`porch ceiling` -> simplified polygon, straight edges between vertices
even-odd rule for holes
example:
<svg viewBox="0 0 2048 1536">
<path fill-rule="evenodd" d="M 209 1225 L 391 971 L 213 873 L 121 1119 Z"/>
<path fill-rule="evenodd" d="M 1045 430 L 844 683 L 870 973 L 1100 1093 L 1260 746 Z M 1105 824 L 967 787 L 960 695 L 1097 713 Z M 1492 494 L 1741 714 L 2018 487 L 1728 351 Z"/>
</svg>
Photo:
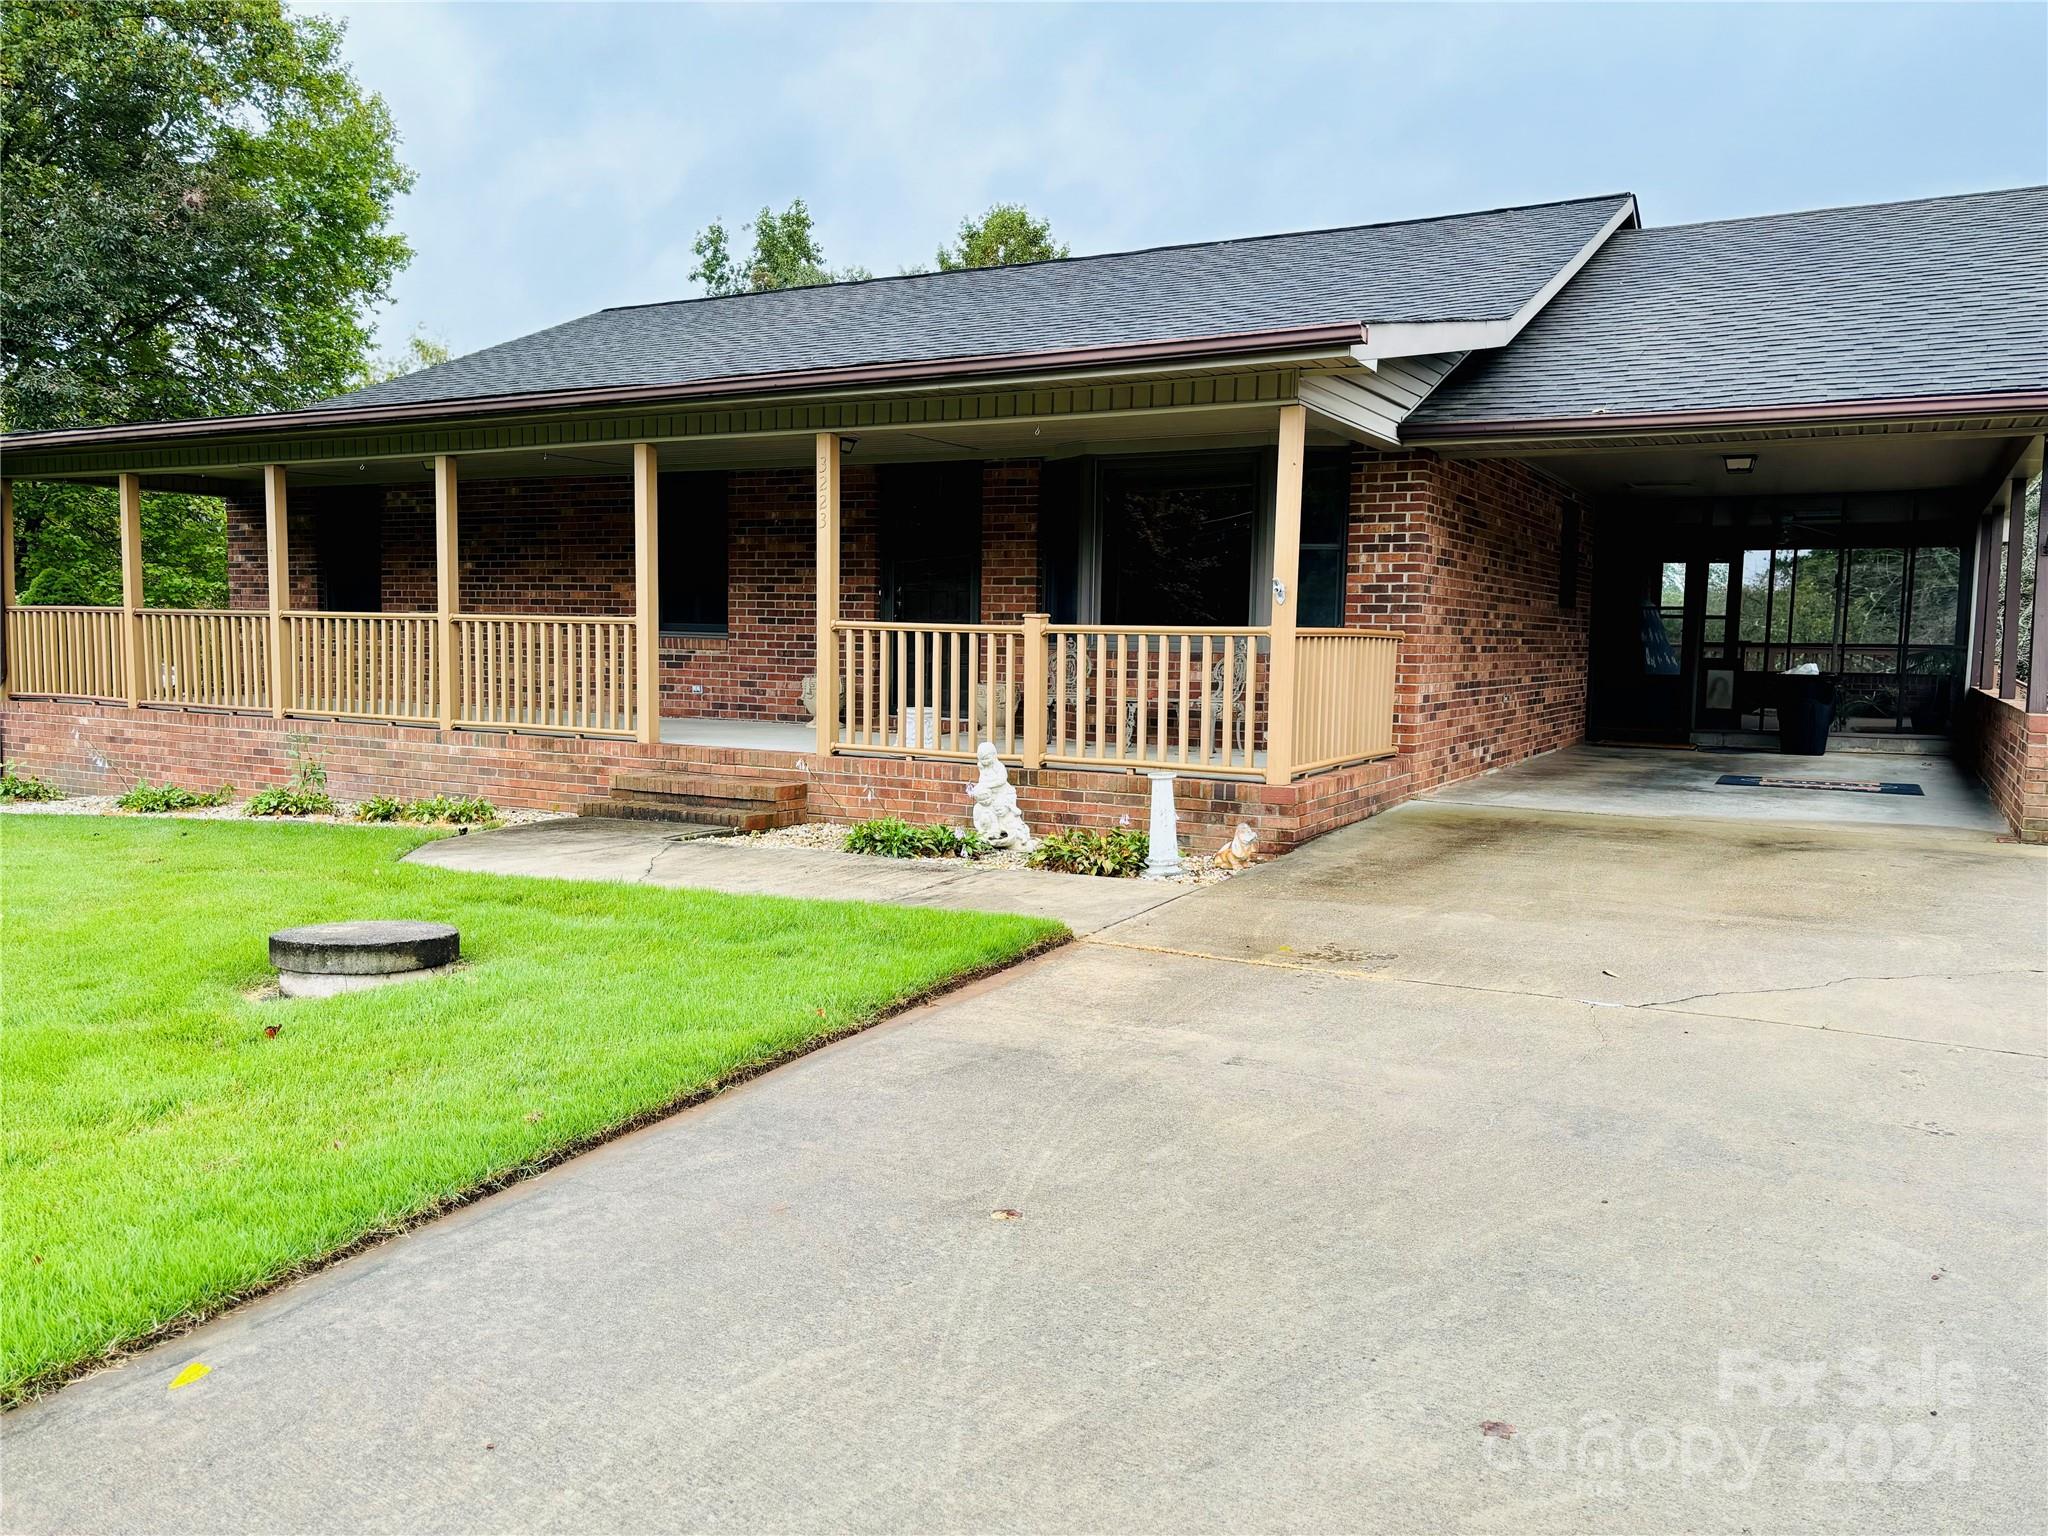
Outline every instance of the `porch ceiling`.
<svg viewBox="0 0 2048 1536">
<path fill-rule="evenodd" d="M 1865 428 L 1828 433 L 1737 432 L 1680 443 L 1575 444 L 1550 450 L 1520 444 L 1512 451 L 1587 493 L 1603 499 L 1720 498 L 1784 495 L 1969 490 L 1987 486 L 2014 470 L 2015 452 L 2033 454 L 2031 473 L 2039 469 L 2038 435 L 1926 426 L 1912 428 Z M 1753 468 L 1744 473 L 1731 473 L 1723 461 L 1728 454 L 1754 455 Z"/>
</svg>

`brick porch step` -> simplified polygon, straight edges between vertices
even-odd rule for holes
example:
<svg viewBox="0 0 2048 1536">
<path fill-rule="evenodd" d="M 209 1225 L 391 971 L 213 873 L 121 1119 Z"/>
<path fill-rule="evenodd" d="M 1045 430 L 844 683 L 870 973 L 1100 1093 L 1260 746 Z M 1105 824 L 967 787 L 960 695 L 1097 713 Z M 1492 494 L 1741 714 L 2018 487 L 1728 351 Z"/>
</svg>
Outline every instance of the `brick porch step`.
<svg viewBox="0 0 2048 1536">
<path fill-rule="evenodd" d="M 787 780 L 684 771 L 658 772 L 629 771 L 615 774 L 610 781 L 610 791 L 666 795 L 685 795 L 716 800 L 748 802 L 793 802 L 801 806 L 807 797 L 807 781 Z"/>
<path fill-rule="evenodd" d="M 678 822 L 742 832 L 765 831 L 802 821 L 808 789 L 805 781 L 676 772 L 643 773 L 635 772 L 614 775 L 607 798 L 579 803 L 579 815 Z"/>
</svg>

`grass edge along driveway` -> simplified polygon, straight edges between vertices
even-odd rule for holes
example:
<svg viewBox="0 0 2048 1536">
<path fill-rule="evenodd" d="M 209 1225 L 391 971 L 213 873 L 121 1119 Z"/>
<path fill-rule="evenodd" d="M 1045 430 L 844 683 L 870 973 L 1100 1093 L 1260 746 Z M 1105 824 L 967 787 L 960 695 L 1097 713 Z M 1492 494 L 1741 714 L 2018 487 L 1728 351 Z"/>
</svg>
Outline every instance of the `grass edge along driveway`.
<svg viewBox="0 0 2048 1536">
<path fill-rule="evenodd" d="M 340 827 L 22 816 L 0 822 L 0 1402 L 11 1402 L 507 1176 L 856 1028 L 960 976 L 1007 963 L 1062 936 L 1060 925 L 1033 918 L 446 872 L 397 862 L 432 833 Z M 451 921 L 461 929 L 465 968 L 446 978 L 322 1000 L 256 1000 L 248 994 L 268 979 L 266 934 L 284 926 L 367 916 Z"/>
</svg>

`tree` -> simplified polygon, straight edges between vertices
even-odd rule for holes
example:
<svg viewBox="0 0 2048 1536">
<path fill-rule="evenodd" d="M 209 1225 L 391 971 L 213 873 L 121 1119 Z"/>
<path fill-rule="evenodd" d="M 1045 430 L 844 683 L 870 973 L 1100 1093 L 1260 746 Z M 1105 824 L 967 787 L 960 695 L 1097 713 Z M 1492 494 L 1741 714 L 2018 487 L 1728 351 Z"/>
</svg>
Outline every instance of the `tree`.
<svg viewBox="0 0 2048 1536">
<path fill-rule="evenodd" d="M 323 17 L 286 14 L 280 0 L 39 0 L 0 12 L 0 203 L 7 217 L 0 272 L 0 423 L 17 430 L 249 412 L 304 405 L 350 389 L 364 374 L 370 337 L 363 316 L 411 255 L 405 240 L 387 227 L 394 199 L 411 184 L 383 101 L 359 87 L 340 58 L 341 27 Z M 105 493 L 29 484 L 16 499 L 29 592 L 103 599 L 119 590 L 112 530 L 88 514 Z M 201 555 L 206 505 L 219 532 L 218 502 L 152 495 L 144 520 L 152 600 L 224 598 L 224 533 Z"/>
<path fill-rule="evenodd" d="M 1069 255 L 1069 247 L 1052 239 L 1049 221 L 1033 217 L 1022 204 L 998 203 L 977 219 L 963 217 L 955 245 L 940 248 L 936 258 L 941 270 L 988 267 L 1063 258 Z"/>
<path fill-rule="evenodd" d="M 383 382 L 449 361 L 452 352 L 447 344 L 429 335 L 422 326 L 416 328 L 397 353 L 380 355 L 365 363 L 359 383 L 364 386 Z"/>
<path fill-rule="evenodd" d="M 871 274 L 856 266 L 830 272 L 814 231 L 813 217 L 800 197 L 779 214 L 764 205 L 749 226 L 754 245 L 744 261 L 734 261 L 729 234 L 720 219 L 700 231 L 692 245 L 698 261 L 689 275 L 714 297 L 864 279 Z"/>
</svg>

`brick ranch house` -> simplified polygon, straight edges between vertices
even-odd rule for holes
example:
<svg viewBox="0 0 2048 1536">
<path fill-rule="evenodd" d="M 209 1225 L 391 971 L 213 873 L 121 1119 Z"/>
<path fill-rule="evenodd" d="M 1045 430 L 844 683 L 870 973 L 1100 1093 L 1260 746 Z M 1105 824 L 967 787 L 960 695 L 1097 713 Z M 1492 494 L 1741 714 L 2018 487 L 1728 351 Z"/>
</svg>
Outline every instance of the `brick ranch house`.
<svg viewBox="0 0 2048 1536">
<path fill-rule="evenodd" d="M 1283 848 L 1439 785 L 1581 740 L 1772 742 L 1786 668 L 1811 659 L 1839 677 L 1838 740 L 1898 747 L 1953 743 L 2025 836 L 2048 837 L 2048 670 L 2041 627 L 2019 653 L 2024 574 L 2044 558 L 2019 532 L 2048 417 L 2048 190 L 2031 189 L 1678 227 L 1644 227 L 1629 197 L 605 311 L 301 411 L 8 436 L 2 475 L 77 480 L 117 486 L 126 601 L 107 609 L 16 605 L 10 525 L 0 751 L 77 792 L 156 780 L 275 782 L 297 737 L 343 794 L 479 792 L 507 806 L 677 806 L 741 817 L 962 819 L 975 745 L 993 741 L 1039 826 L 1141 822 L 1149 770 L 1172 769 L 1186 830 L 1213 839 L 1243 818 Z M 220 495 L 229 511 L 230 607 L 213 613 L 151 608 L 141 580 L 140 500 L 155 489 Z"/>
</svg>

